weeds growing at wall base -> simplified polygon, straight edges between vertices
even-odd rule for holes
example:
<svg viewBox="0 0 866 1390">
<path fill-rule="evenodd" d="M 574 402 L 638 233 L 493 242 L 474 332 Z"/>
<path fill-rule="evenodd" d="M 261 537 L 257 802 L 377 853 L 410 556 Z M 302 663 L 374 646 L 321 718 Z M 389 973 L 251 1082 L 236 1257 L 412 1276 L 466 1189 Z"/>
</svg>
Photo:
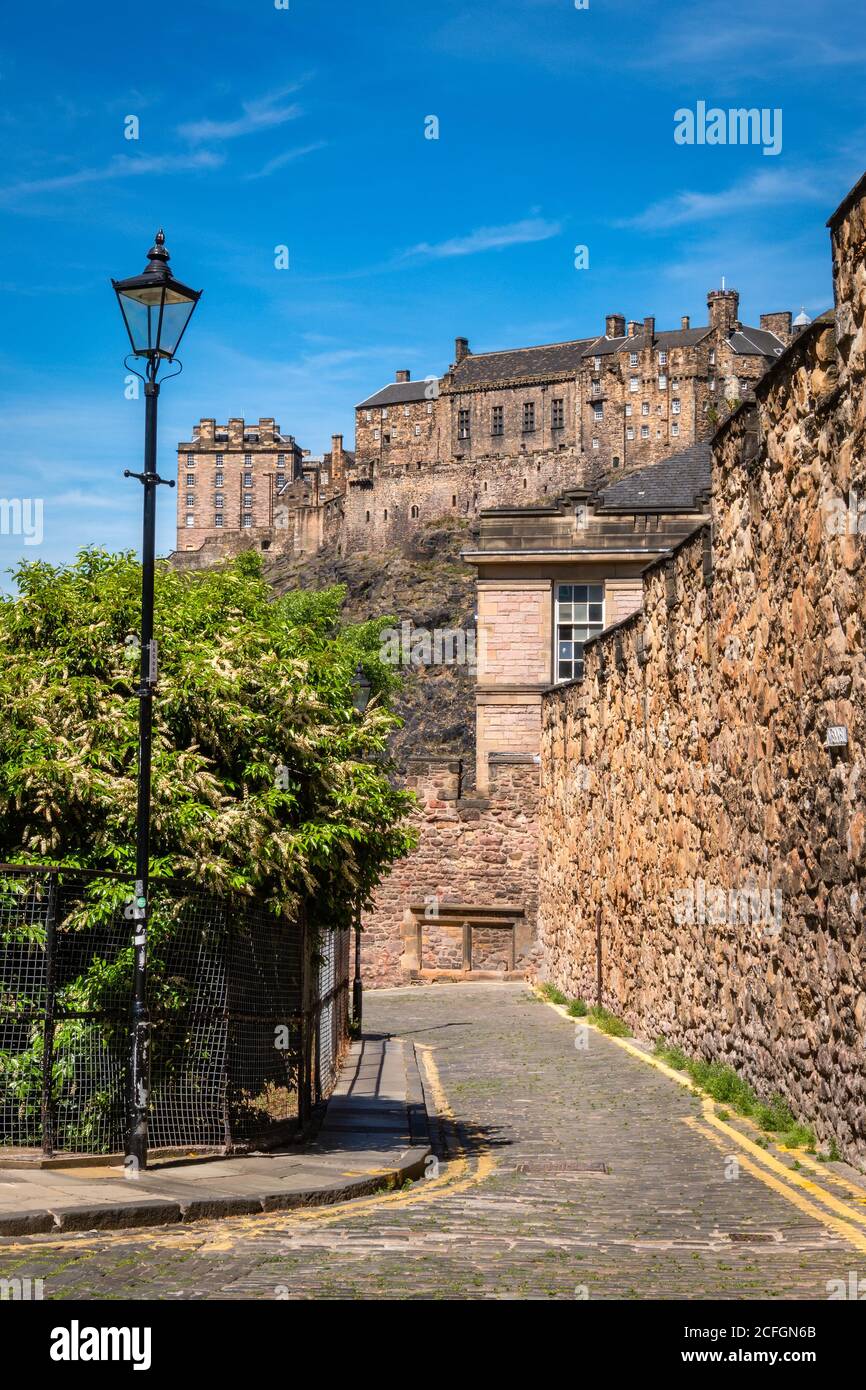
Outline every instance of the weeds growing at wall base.
<svg viewBox="0 0 866 1390">
<path fill-rule="evenodd" d="M 611 1036 L 631 1036 L 630 1030 L 624 1021 L 608 1010 L 597 1005 L 588 1006 L 582 998 L 571 1000 L 560 990 L 549 982 L 539 986 L 539 993 L 544 1000 L 564 1007 L 570 1017 L 585 1018 L 601 1031 Z"/>
<path fill-rule="evenodd" d="M 669 1045 L 661 1036 L 656 1043 L 654 1055 L 675 1070 L 684 1071 L 699 1089 L 717 1101 L 728 1106 L 739 1115 L 750 1118 L 765 1132 L 772 1132 L 780 1144 L 792 1148 L 804 1148 L 813 1152 L 816 1144 L 814 1132 L 809 1127 L 797 1122 L 786 1101 L 779 1095 L 773 1096 L 769 1103 L 762 1102 L 749 1084 L 740 1077 L 733 1068 L 718 1062 L 707 1062 L 698 1058 L 690 1058 L 678 1047 Z"/>
</svg>

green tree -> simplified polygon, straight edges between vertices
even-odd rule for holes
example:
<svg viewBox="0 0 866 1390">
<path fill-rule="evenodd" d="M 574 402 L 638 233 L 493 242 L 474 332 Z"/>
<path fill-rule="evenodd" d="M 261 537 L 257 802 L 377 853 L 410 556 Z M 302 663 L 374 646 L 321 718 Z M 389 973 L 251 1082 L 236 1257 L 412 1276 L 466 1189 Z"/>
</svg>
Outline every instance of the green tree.
<svg viewBox="0 0 866 1390">
<path fill-rule="evenodd" d="M 225 897 L 257 897 L 290 921 L 305 898 L 313 925 L 346 926 L 394 861 L 412 846 L 406 818 L 412 798 L 390 785 L 387 756 L 387 737 L 399 721 L 387 706 L 395 674 L 378 659 L 379 631 L 390 619 L 350 626 L 340 621 L 344 590 L 296 591 L 275 599 L 256 556 L 248 554 L 218 569 L 186 573 L 160 563 L 156 580 L 156 627 L 159 643 L 159 681 L 154 713 L 152 874 L 181 876 Z M 15 573 L 18 592 L 0 603 L 0 859 L 129 871 L 134 867 L 136 789 L 139 566 L 133 556 L 88 549 L 71 564 L 25 563 Z M 359 661 L 372 685 L 372 699 L 363 717 L 353 707 L 353 677 Z"/>
</svg>

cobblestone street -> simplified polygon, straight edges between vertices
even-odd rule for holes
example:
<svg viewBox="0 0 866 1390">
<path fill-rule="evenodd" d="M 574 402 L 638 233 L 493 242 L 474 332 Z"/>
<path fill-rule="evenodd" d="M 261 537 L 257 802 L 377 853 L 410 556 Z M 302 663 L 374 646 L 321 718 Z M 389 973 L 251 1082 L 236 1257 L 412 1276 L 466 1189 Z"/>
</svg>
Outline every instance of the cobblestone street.
<svg viewBox="0 0 866 1390">
<path fill-rule="evenodd" d="M 439 1171 L 395 1194 L 368 1197 L 338 1208 L 203 1223 L 183 1228 L 9 1240 L 0 1246 L 0 1276 L 43 1278 L 45 1299 L 264 1299 L 287 1298 L 557 1299 L 828 1298 L 828 1281 L 866 1274 L 866 1205 L 829 1175 L 827 1221 L 817 1217 L 815 1192 L 766 1172 L 724 1132 L 708 1128 L 699 1098 L 603 1035 L 591 1030 L 585 1048 L 575 1046 L 575 1026 L 519 984 L 488 984 L 391 991 L 366 996 L 365 1025 L 369 1032 L 392 1034 L 417 1047 L 429 1108 L 438 1110 Z M 731 1177 L 731 1155 L 738 1155 L 738 1176 Z M 825 1180 L 804 1169 L 816 1185 Z"/>
</svg>

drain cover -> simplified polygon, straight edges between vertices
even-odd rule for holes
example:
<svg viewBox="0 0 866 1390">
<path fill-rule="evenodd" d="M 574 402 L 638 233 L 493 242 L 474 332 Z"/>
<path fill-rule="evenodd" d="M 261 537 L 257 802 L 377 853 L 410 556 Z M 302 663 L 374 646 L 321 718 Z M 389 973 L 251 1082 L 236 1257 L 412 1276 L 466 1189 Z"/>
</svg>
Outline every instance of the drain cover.
<svg viewBox="0 0 866 1390">
<path fill-rule="evenodd" d="M 610 1171 L 604 1162 L 587 1163 L 574 1160 L 555 1158 L 538 1158 L 524 1161 L 516 1164 L 516 1171 L 526 1174 L 557 1176 L 561 1175 L 565 1176 L 575 1173 L 597 1173 L 606 1174 Z"/>
<path fill-rule="evenodd" d="M 733 1242 L 748 1243 L 775 1243 L 779 1238 L 777 1234 L 770 1232 L 761 1232 L 734 1231 L 726 1233 L 727 1238 Z"/>
</svg>

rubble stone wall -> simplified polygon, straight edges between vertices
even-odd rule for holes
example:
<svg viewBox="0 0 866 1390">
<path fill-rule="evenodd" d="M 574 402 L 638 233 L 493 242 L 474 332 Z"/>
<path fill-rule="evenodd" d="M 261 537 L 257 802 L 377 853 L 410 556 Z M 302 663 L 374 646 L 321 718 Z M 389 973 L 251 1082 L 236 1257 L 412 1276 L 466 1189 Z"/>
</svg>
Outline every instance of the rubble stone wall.
<svg viewBox="0 0 866 1390">
<path fill-rule="evenodd" d="M 603 1003 L 649 1039 L 662 1035 L 690 1054 L 732 1064 L 766 1098 L 780 1092 L 796 1114 L 853 1160 L 866 1158 L 866 584 L 866 390 L 866 185 L 860 185 L 832 222 L 836 320 L 818 321 L 792 344 L 757 390 L 757 407 L 737 411 L 714 439 L 713 526 L 698 532 L 644 575 L 644 609 L 587 646 L 585 680 L 544 694 L 542 735 L 539 932 L 542 973 L 571 996 L 597 1000 L 597 930 L 600 926 Z M 848 743 L 826 747 L 829 727 L 843 730 Z"/>
</svg>

